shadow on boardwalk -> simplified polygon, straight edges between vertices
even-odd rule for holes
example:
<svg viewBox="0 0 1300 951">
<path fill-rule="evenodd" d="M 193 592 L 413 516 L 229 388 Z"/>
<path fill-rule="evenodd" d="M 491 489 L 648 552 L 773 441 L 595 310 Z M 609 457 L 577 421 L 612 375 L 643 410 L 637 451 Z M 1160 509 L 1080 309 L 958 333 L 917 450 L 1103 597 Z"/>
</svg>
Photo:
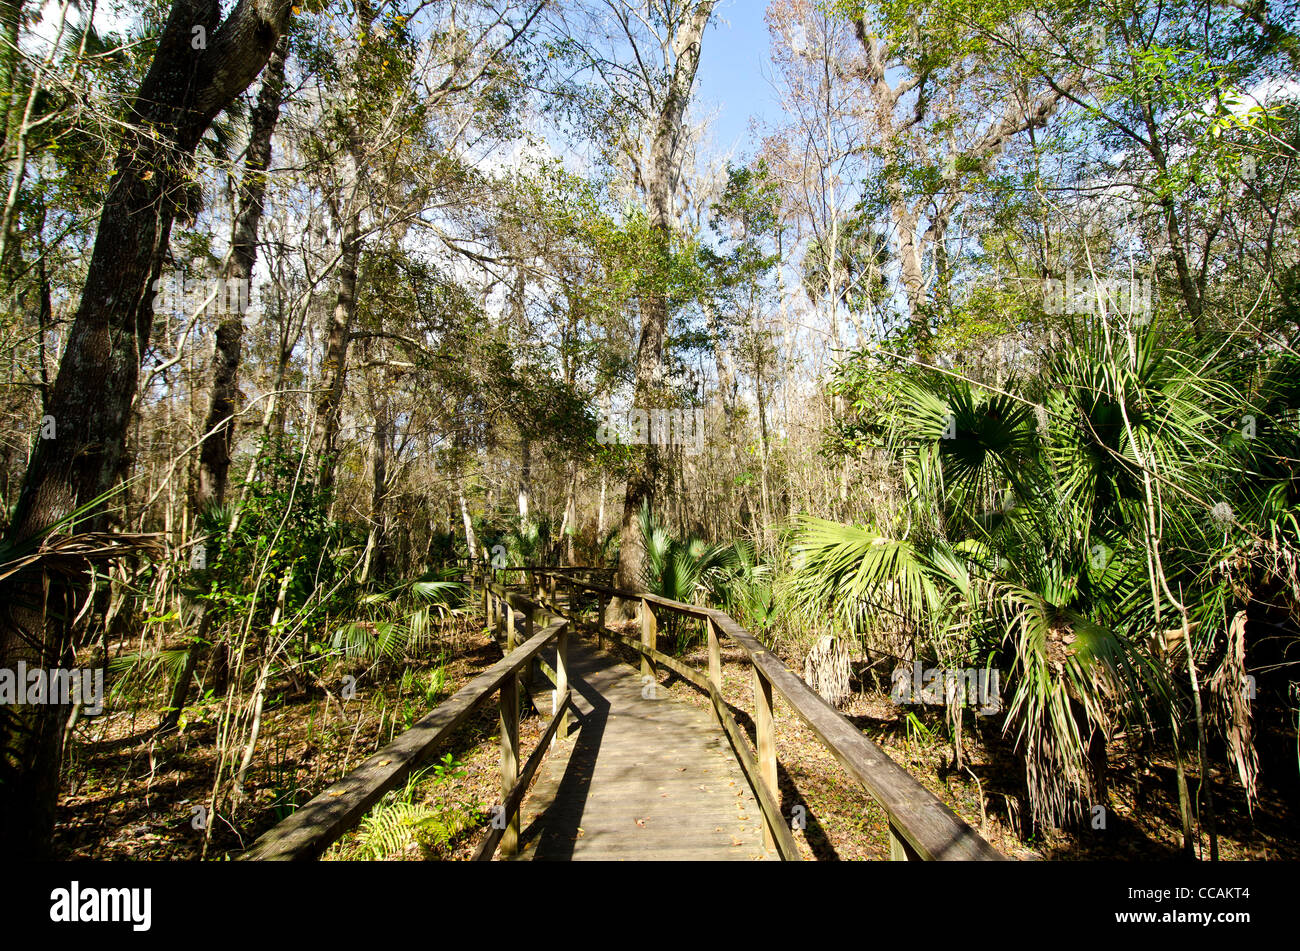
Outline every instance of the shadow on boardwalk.
<svg viewBox="0 0 1300 951">
<path fill-rule="evenodd" d="M 551 751 L 523 808 L 520 860 L 755 860 L 775 857 L 762 847 L 762 816 L 722 731 L 706 711 L 671 698 L 663 685 L 651 690 L 637 671 L 581 638 L 570 642 L 570 676 L 574 691 L 576 732 Z"/>
</svg>

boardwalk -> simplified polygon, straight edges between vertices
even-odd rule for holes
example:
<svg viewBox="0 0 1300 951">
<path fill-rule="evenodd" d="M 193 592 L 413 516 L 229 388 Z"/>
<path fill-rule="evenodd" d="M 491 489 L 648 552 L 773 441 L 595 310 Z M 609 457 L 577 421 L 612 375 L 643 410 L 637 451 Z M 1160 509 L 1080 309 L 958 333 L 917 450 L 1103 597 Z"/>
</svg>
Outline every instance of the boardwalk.
<svg viewBox="0 0 1300 951">
<path fill-rule="evenodd" d="M 527 569 L 550 590 L 549 596 L 530 582 L 531 597 L 490 580 L 486 567 L 476 579 L 489 629 L 503 642 L 504 656 L 419 720 L 416 724 L 259 838 L 241 858 L 252 860 L 315 859 L 362 819 L 373 806 L 435 756 L 478 710 L 495 698 L 500 722 L 502 804 L 473 858 L 488 861 L 498 854 L 518 860 L 798 860 L 801 853 L 780 804 L 773 700 L 778 695 L 889 816 L 891 858 L 933 860 L 1000 860 L 1004 857 L 781 662 L 767 647 L 723 612 L 572 577 L 572 572 L 595 573 L 601 568 Z M 640 638 L 602 630 L 684 680 L 674 690 L 655 683 L 591 642 L 592 625 L 579 616 L 611 598 L 640 601 Z M 666 612 L 706 622 L 710 659 L 707 675 L 656 648 L 657 615 Z M 752 667 L 754 748 L 722 696 L 719 645 L 724 636 L 739 647 Z M 529 685 L 536 706 L 547 716 L 554 695 L 570 717 L 551 716 L 538 744 L 521 762 L 518 728 L 520 705 L 515 686 L 537 668 L 547 676 Z M 711 711 L 687 703 L 673 693 L 688 689 L 708 691 Z M 569 592 L 589 594 L 569 610 Z M 555 652 L 566 643 L 567 664 L 559 664 Z M 774 848 L 763 847 L 766 830 Z"/>
<path fill-rule="evenodd" d="M 639 672 L 596 647 L 588 638 L 573 638 L 570 647 L 570 666 L 577 711 L 573 733 L 548 756 L 522 811 L 521 860 L 756 860 L 774 857 L 762 847 L 762 815 L 722 731 L 706 711 L 673 698 L 674 689 L 656 685 L 655 700 L 646 695 Z M 549 707 L 539 694 L 539 706 Z"/>
</svg>

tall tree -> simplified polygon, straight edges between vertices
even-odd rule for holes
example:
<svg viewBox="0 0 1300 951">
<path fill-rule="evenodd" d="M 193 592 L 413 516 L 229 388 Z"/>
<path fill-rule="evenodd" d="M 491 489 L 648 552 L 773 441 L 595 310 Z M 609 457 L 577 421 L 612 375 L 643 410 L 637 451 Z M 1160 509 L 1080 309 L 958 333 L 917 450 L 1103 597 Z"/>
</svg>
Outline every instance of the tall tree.
<svg viewBox="0 0 1300 951">
<path fill-rule="evenodd" d="M 258 230 L 263 212 L 274 130 L 280 114 L 288 49 L 287 36 L 282 38 L 263 72 L 262 85 L 251 120 L 243 174 L 238 189 L 230 245 L 222 271 L 226 286 L 240 285 L 244 290 L 233 296 L 243 305 L 251 298 L 251 279 L 257 255 Z M 224 502 L 235 436 L 235 419 L 245 317 L 242 309 L 220 321 L 215 332 L 211 364 L 209 401 L 200 447 L 193 508 L 196 516 L 210 506 Z M 175 682 L 167 710 L 159 729 L 167 732 L 177 727 L 211 622 L 207 610 L 201 612 L 197 642 L 187 651 L 185 663 Z M 229 301 L 232 295 L 225 291 L 221 296 Z"/>
<path fill-rule="evenodd" d="M 946 269 L 948 230 L 974 175 L 988 175 L 1012 139 L 1025 131 L 1043 127 L 1061 102 L 1080 81 L 1080 69 L 1037 82 L 1041 89 L 1032 90 L 1027 79 L 977 45 L 960 39 L 942 19 L 935 28 L 912 14 L 902 22 L 898 11 L 886 8 L 883 16 L 871 17 L 865 8 L 855 12 L 850 23 L 861 48 L 860 73 L 866 79 L 871 103 L 863 118 L 868 129 L 880 130 L 879 138 L 869 136 L 870 145 L 884 158 L 883 190 L 895 236 L 897 256 L 912 331 L 923 354 L 927 349 L 935 313 L 923 262 L 928 251 L 937 273 Z M 933 162 L 928 174 L 915 175 L 915 166 Z M 971 109 L 970 101 L 989 103 L 988 109 Z M 940 284 L 947 282 L 947 273 L 934 274 Z M 885 27 L 874 25 L 883 18 Z"/>
<path fill-rule="evenodd" d="M 28 543 L 111 489 L 121 475 L 129 411 L 135 395 L 142 357 L 149 346 L 153 320 L 152 283 L 161 269 L 173 222 L 190 192 L 186 180 L 198 142 L 213 120 L 262 71 L 285 28 L 290 10 L 289 0 L 242 0 L 223 18 L 218 0 L 174 0 L 151 64 L 130 109 L 79 304 L 46 410 L 56 426 L 55 438 L 37 441 L 6 541 L 15 546 Z M 0 709 L 0 840 L 7 854 L 34 856 L 48 851 L 57 800 L 62 728 L 68 707 L 49 704 Z M 68 664 L 72 620 L 68 609 L 80 579 L 41 570 L 38 566 L 7 580 L 0 598 L 10 606 L 0 634 L 0 666 L 56 667 Z M 86 526 L 103 529 L 108 517 L 102 507 L 84 520 Z"/>
<path fill-rule="evenodd" d="M 592 98 L 603 114 L 598 121 L 612 134 L 631 168 L 632 182 L 645 204 L 651 256 L 657 278 L 641 291 L 639 302 L 640 327 L 635 359 L 634 403 L 641 408 L 661 405 L 665 398 L 666 342 L 670 316 L 668 281 L 681 171 L 689 137 L 685 121 L 700 61 L 703 36 L 713 14 L 714 0 L 666 0 L 662 2 L 602 1 L 583 9 L 597 23 L 577 45 L 588 69 L 601 78 L 603 87 Z M 635 590 L 643 581 L 645 555 L 638 516 L 643 503 L 652 503 L 664 461 L 658 447 L 652 443 L 639 452 L 630 467 L 624 501 L 618 575 L 619 586 Z M 614 601 L 611 613 L 626 614 L 631 607 Z"/>
<path fill-rule="evenodd" d="M 287 43 L 282 39 L 263 73 L 261 90 L 252 116 L 243 174 L 238 190 L 238 205 L 232 227 L 231 243 L 223 270 L 223 278 L 250 289 L 240 300 L 251 298 L 251 279 L 257 255 L 258 230 L 263 210 L 266 190 L 266 174 L 270 164 L 272 141 L 283 97 Z M 224 500 L 235 430 L 234 422 L 243 331 L 243 313 L 230 315 L 218 325 L 215 336 L 211 370 L 210 398 L 200 453 L 195 502 L 196 511 Z"/>
<path fill-rule="evenodd" d="M 511 58 L 548 0 L 513 0 L 507 3 L 445 3 L 448 29 L 430 43 L 414 42 L 410 18 L 364 0 L 355 4 L 353 43 L 348 49 L 342 90 L 331 98 L 324 118 L 328 139 L 321 146 L 333 157 L 329 168 L 335 183 L 330 207 L 339 236 L 339 258 L 336 299 L 324 331 L 326 346 L 312 438 L 321 488 L 329 489 L 334 481 L 352 330 L 358 307 L 358 275 L 368 234 L 430 217 L 444 195 L 431 194 L 446 185 L 457 149 L 473 137 L 483 135 L 509 106 L 517 65 Z M 428 150 L 422 155 L 402 147 L 413 140 Z M 438 3 L 416 5 L 425 14 L 440 9 Z M 395 192 L 404 184 L 409 192 L 400 202 Z M 466 114 L 453 115 L 460 106 Z"/>
</svg>

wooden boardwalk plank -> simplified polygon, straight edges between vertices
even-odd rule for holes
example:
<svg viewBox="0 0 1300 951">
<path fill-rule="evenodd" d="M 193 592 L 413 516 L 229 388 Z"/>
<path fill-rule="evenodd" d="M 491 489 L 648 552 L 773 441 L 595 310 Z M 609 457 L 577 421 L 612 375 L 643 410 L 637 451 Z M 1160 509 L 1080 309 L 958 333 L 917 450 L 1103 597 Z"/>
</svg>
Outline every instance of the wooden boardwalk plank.
<svg viewBox="0 0 1300 951">
<path fill-rule="evenodd" d="M 573 637 L 569 649 L 575 713 L 573 732 L 550 753 L 524 803 L 519 860 L 756 860 L 776 857 L 762 846 L 762 814 L 721 729 L 706 711 L 673 698 L 673 689 L 657 684 L 653 700 L 643 688 L 642 674 L 582 638 Z"/>
</svg>

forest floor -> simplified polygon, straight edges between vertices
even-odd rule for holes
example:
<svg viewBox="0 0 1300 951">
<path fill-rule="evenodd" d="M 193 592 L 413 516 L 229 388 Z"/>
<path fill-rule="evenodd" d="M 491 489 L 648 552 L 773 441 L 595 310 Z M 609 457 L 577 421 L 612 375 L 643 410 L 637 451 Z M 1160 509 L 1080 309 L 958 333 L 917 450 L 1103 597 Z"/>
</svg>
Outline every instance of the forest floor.
<svg viewBox="0 0 1300 951">
<path fill-rule="evenodd" d="M 154 701 L 82 720 L 66 760 L 55 838 L 56 856 L 72 860 L 192 860 L 207 858 L 238 854 L 274 824 L 356 766 L 502 656 L 497 644 L 475 623 L 447 631 L 440 658 L 409 659 L 394 668 L 350 671 L 357 677 L 354 696 L 342 702 L 337 684 L 329 697 L 280 681 L 268 690 L 258 747 L 244 784 L 245 798 L 234 811 L 207 822 L 199 811 L 212 801 L 221 710 L 216 702 L 189 706 L 180 732 L 163 738 L 153 736 L 161 717 Z M 482 836 L 492 804 L 500 802 L 496 704 L 487 702 L 453 737 L 443 752 L 452 762 L 429 769 L 414 798 L 424 806 L 424 817 L 445 813 L 457 829 L 450 841 L 421 844 L 417 835 L 408 835 L 392 857 L 468 858 Z M 533 713 L 521 721 L 520 738 L 525 758 L 547 722 Z M 349 857 L 357 851 L 358 833 L 351 833 L 327 857 Z M 226 756 L 237 767 L 243 748 Z"/>
<path fill-rule="evenodd" d="M 153 737 L 159 716 L 144 704 L 81 721 L 68 754 L 54 847 L 62 858 L 108 860 L 190 860 L 207 858 L 239 853 L 284 816 L 377 750 L 502 656 L 496 643 L 468 617 L 447 635 L 439 659 L 411 660 L 390 670 L 358 671 L 355 696 L 345 702 L 282 682 L 268 692 L 261 737 L 244 785 L 246 799 L 211 822 L 200 822 L 212 798 L 221 710 L 215 702 L 188 707 L 182 731 L 167 737 Z M 942 709 L 920 710 L 906 718 L 885 691 L 866 681 L 841 709 L 846 716 L 1006 856 L 1021 859 L 1178 859 L 1180 838 L 1173 762 L 1167 757 L 1142 758 L 1119 742 L 1110 749 L 1111 800 L 1104 827 L 1031 833 L 1026 827 L 1019 769 L 1007 740 L 966 720 L 964 765 L 957 768 Z M 367 822 L 332 848 L 327 858 L 470 858 L 485 833 L 492 806 L 500 801 L 496 703 L 488 702 L 454 736 L 443 752 L 451 757 L 425 771 L 419 783 L 390 794 Z M 885 815 L 778 696 L 775 711 L 781 797 L 786 812 L 803 805 L 807 824 L 795 837 L 805 858 L 827 860 L 887 859 L 888 829 Z M 1264 786 L 1252 817 L 1239 784 L 1214 774 L 1220 856 L 1224 859 L 1300 859 L 1300 830 L 1294 796 Z M 743 728 L 753 736 L 751 674 L 740 649 L 723 645 L 723 691 Z M 548 721 L 526 706 L 520 729 L 521 763 L 531 753 Z M 689 684 L 661 671 L 669 696 L 708 708 L 708 697 Z M 696 669 L 708 669 L 703 645 L 688 650 L 682 659 Z M 377 818 L 396 803 L 408 811 L 387 813 L 397 821 L 386 825 Z M 632 650 L 615 644 L 614 651 L 633 663 Z M 797 659 L 783 655 L 784 663 L 801 673 Z M 239 763 L 241 749 L 227 753 L 227 762 Z"/>
</svg>

